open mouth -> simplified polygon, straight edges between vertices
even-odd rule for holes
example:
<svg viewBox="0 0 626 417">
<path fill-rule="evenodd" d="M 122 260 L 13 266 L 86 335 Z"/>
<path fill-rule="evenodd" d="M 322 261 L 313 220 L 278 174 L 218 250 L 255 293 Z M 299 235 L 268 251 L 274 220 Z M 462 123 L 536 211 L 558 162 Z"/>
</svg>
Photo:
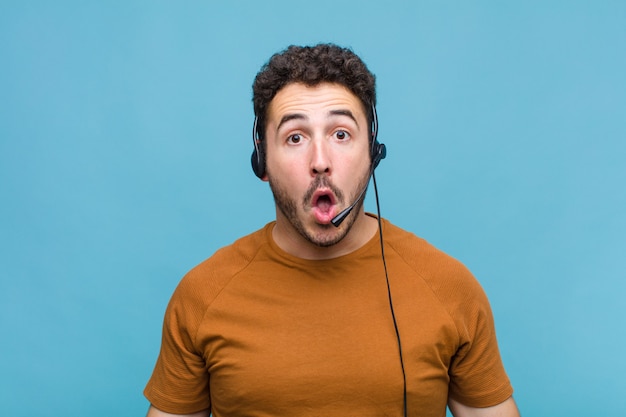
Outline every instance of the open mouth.
<svg viewBox="0 0 626 417">
<path fill-rule="evenodd" d="M 336 199 L 333 193 L 329 190 L 319 190 L 315 192 L 311 200 L 311 203 L 315 217 L 321 223 L 326 223 L 330 221 L 334 215 L 334 208 L 336 203 Z"/>
<path fill-rule="evenodd" d="M 328 212 L 331 208 L 332 204 L 331 196 L 327 194 L 321 194 L 316 200 L 314 204 L 320 211 L 324 212 Z"/>
</svg>

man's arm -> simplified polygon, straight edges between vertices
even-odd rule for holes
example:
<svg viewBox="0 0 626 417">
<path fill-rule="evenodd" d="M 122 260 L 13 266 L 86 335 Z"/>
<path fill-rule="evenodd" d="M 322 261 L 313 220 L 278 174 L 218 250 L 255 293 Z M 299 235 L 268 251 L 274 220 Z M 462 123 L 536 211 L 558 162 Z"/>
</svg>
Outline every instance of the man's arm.
<svg viewBox="0 0 626 417">
<path fill-rule="evenodd" d="M 172 414 L 164 412 L 158 409 L 151 405 L 147 413 L 147 417 L 210 417 L 210 409 L 205 410 L 197 413 L 181 415 L 182 414 Z"/>
<path fill-rule="evenodd" d="M 449 398 L 448 405 L 454 417 L 520 417 L 520 414 L 512 396 L 510 398 L 499 404 L 491 407 L 479 408 L 469 407 Z"/>
</svg>

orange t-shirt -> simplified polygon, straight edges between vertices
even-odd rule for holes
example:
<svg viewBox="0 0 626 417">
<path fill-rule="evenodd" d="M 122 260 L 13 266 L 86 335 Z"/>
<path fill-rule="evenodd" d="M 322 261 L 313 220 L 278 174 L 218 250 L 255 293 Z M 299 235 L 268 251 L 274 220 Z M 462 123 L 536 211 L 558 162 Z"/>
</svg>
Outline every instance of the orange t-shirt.
<svg viewBox="0 0 626 417">
<path fill-rule="evenodd" d="M 144 392 L 149 401 L 160 410 L 179 415 L 210 408 L 214 417 L 252 416 L 322 416 L 326 417 L 367 416 L 402 416 L 403 382 L 398 345 L 391 315 L 378 235 L 353 253 L 330 260 L 304 260 L 287 254 L 272 241 L 270 225 L 220 250 L 188 273 L 179 284 L 166 310 L 161 350 L 152 376 Z M 407 383 L 407 403 L 409 415 L 444 417 L 448 395 L 469 406 L 484 407 L 498 404 L 512 395 L 512 388 L 501 362 L 488 300 L 478 283 L 463 265 L 414 235 L 383 220 L 385 252 L 394 309 L 399 329 Z"/>
</svg>

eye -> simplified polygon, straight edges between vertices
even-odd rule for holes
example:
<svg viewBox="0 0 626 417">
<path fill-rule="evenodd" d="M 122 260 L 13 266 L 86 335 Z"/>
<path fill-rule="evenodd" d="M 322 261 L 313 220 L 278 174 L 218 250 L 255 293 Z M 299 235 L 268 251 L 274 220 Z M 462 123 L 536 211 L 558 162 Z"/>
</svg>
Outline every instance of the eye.
<svg viewBox="0 0 626 417">
<path fill-rule="evenodd" d="M 300 135 L 301 134 L 294 134 L 287 137 L 287 142 L 293 144 L 299 144 L 302 138 Z"/>
<path fill-rule="evenodd" d="M 335 132 L 335 137 L 339 140 L 345 140 L 349 138 L 349 134 L 345 131 L 343 130 L 339 130 Z"/>
</svg>

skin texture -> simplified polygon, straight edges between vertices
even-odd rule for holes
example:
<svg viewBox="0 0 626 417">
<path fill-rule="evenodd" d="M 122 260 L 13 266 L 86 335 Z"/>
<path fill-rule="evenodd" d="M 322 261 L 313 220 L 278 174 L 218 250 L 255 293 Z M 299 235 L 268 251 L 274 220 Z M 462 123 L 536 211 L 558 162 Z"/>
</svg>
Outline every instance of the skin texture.
<svg viewBox="0 0 626 417">
<path fill-rule="evenodd" d="M 491 407 L 481 408 L 475 408 L 466 406 L 454 400 L 450 399 L 448 405 L 452 413 L 456 417 L 520 417 L 520 414 L 512 396 L 510 398 L 499 404 Z"/>
<path fill-rule="evenodd" d="M 179 414 L 172 414 L 164 412 L 152 406 L 148 409 L 147 417 L 167 417 L 171 416 L 194 417 L 210 417 L 210 410 L 208 409 L 197 413 L 181 415 Z"/>
<path fill-rule="evenodd" d="M 266 132 L 266 149 L 267 173 L 264 179 L 269 181 L 276 202 L 276 225 L 273 231 L 274 240 L 282 249 L 296 256 L 306 259 L 328 259 L 352 252 L 367 242 L 376 232 L 377 224 L 374 218 L 365 216 L 361 203 L 338 228 L 329 223 L 331 219 L 354 201 L 368 182 L 370 165 L 368 124 L 363 106 L 357 97 L 344 87 L 336 84 L 323 83 L 313 87 L 298 83 L 292 83 L 280 90 L 270 104 Z M 329 207 L 319 203 L 324 201 L 330 203 Z"/>
</svg>

